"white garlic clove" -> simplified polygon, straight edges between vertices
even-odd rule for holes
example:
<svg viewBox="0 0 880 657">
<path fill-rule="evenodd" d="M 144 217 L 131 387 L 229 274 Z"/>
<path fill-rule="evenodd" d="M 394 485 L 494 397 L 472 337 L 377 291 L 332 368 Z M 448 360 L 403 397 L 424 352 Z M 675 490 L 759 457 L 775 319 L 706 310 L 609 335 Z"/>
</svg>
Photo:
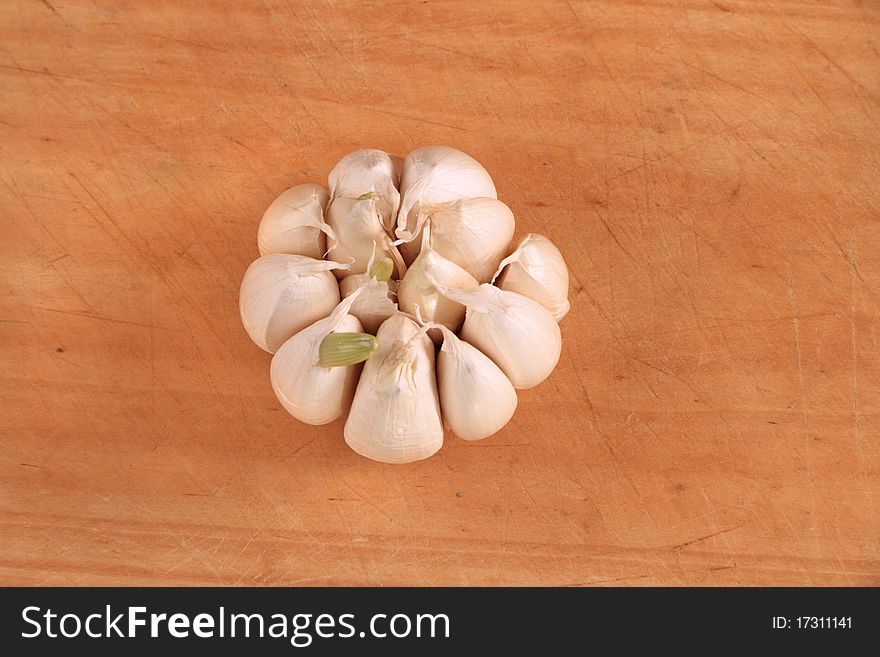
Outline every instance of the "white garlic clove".
<svg viewBox="0 0 880 657">
<path fill-rule="evenodd" d="M 393 158 L 386 152 L 375 149 L 362 149 L 346 155 L 334 168 L 329 175 L 328 180 L 331 200 L 341 197 L 357 198 L 368 192 L 376 193 L 376 208 L 381 218 L 381 222 L 386 231 L 392 232 L 400 201 L 399 186 L 399 174 Z"/>
<path fill-rule="evenodd" d="M 244 275 L 241 285 L 239 303 L 242 322 L 252 341 L 264 350 L 273 353 L 290 337 L 319 319 L 327 317 L 340 301 L 339 289 L 332 270 L 348 268 L 348 264 L 313 259 L 305 256 L 285 254 L 268 254 L 259 258 L 250 265 Z"/>
<path fill-rule="evenodd" d="M 398 302 L 401 310 L 413 316 L 419 316 L 423 321 L 441 323 L 453 331 L 457 331 L 465 317 L 465 307 L 438 292 L 438 285 L 458 290 L 468 290 L 476 287 L 478 283 L 468 272 L 441 255 L 430 246 L 430 229 L 426 227 L 424 246 L 418 256 L 401 281 L 398 290 Z M 430 335 L 438 343 L 441 337 L 439 331 L 432 331 Z"/>
<path fill-rule="evenodd" d="M 396 237 L 411 242 L 419 231 L 423 219 L 422 214 L 430 206 L 470 198 L 486 197 L 497 198 L 496 188 L 490 176 L 483 166 L 467 154 L 447 146 L 430 146 L 413 150 L 405 157 L 401 179 L 401 201 L 397 219 Z"/>
<path fill-rule="evenodd" d="M 547 238 L 541 235 L 530 233 L 525 236 L 511 255 L 502 260 L 492 281 L 502 289 L 520 293 L 536 301 L 549 310 L 558 322 L 570 311 L 570 303 L 568 299 L 569 273 L 563 257 L 557 247 Z"/>
<path fill-rule="evenodd" d="M 490 284 L 485 283 L 471 290 L 455 290 L 438 286 L 440 292 L 451 299 L 467 306 L 467 313 L 461 332 L 461 338 L 470 343 L 492 359 L 506 375 L 515 388 L 525 389 L 536 386 L 549 376 L 558 362 L 561 352 L 561 334 L 558 324 L 548 310 L 532 299 L 517 293 L 500 289 Z"/>
<path fill-rule="evenodd" d="M 507 252 L 515 231 L 515 222 L 513 214 L 509 207 L 499 200 L 490 198 L 473 198 L 442 204 L 428 208 L 425 216 L 426 224 L 430 225 L 430 245 L 438 252 L 467 271 L 480 283 L 490 282 L 500 263 Z M 405 262 L 411 263 L 420 250 L 420 242 L 418 237 L 412 242 L 401 244 L 399 248 Z"/>
<path fill-rule="evenodd" d="M 500 430 L 512 417 L 517 406 L 517 396 L 513 385 L 497 365 L 488 357 L 472 345 L 460 339 L 445 327 L 440 325 L 443 336 L 443 344 L 437 356 L 437 376 L 442 416 L 447 426 L 459 437 L 466 440 L 478 440 L 488 437 Z"/>
<path fill-rule="evenodd" d="M 327 234 L 332 231 L 324 221 L 323 214 L 328 202 L 328 192 L 320 185 L 309 183 L 290 188 L 277 197 L 265 212 L 258 228 L 258 246 L 260 254 L 283 253 L 302 255 L 317 259 L 322 259 L 327 250 Z"/>
<path fill-rule="evenodd" d="M 376 251 L 384 257 L 390 257 L 394 263 L 397 275 L 401 277 L 407 269 L 398 250 L 383 227 L 377 205 L 377 198 L 371 191 L 359 198 L 339 197 L 331 201 L 326 220 L 334 233 L 334 239 L 330 240 L 328 256 L 340 262 L 350 262 L 350 270 L 341 273 L 339 277 L 366 272 Z"/>
<path fill-rule="evenodd" d="M 415 322 L 402 315 L 395 315 L 384 322 L 377 333 L 379 347 L 375 354 L 365 363 L 344 430 L 345 441 L 354 451 L 373 460 L 389 463 L 406 463 L 426 458 L 437 452 L 443 444 L 443 434 L 434 364 L 434 349 L 431 342 Z"/>
<path fill-rule="evenodd" d="M 340 302 L 329 316 L 314 323 L 300 331 L 281 346 L 272 358 L 270 376 L 273 389 L 279 401 L 288 412 L 302 422 L 313 425 L 321 425 L 331 422 L 340 417 L 351 404 L 362 365 L 357 364 L 334 367 L 322 367 L 319 362 L 320 348 L 325 338 L 332 333 L 359 332 L 363 329 L 357 318 L 349 314 L 350 307 L 356 300 L 356 296 Z"/>
<path fill-rule="evenodd" d="M 397 296 L 398 282 L 393 280 L 381 281 L 371 277 L 368 273 L 364 273 L 345 277 L 339 283 L 340 291 L 343 298 L 347 298 L 358 289 L 362 291 L 349 312 L 360 320 L 366 332 L 375 335 L 382 323 L 387 319 L 398 312 Z"/>
</svg>

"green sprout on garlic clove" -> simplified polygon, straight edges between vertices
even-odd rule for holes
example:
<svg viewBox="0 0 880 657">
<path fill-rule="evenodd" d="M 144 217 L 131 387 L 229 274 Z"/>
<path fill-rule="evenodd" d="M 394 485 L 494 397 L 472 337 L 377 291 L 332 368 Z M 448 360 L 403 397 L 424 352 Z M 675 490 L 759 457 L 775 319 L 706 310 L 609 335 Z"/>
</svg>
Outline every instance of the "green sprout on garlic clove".
<svg viewBox="0 0 880 657">
<path fill-rule="evenodd" d="M 376 337 L 367 333 L 351 332 L 335 332 L 327 335 L 321 343 L 319 349 L 319 357 L 318 366 L 323 367 L 336 367 L 356 364 L 367 360 L 378 348 L 379 343 Z"/>
<path fill-rule="evenodd" d="M 381 282 L 388 282 L 393 272 L 394 264 L 391 258 L 386 257 L 374 263 L 369 270 L 369 276 Z"/>
</svg>

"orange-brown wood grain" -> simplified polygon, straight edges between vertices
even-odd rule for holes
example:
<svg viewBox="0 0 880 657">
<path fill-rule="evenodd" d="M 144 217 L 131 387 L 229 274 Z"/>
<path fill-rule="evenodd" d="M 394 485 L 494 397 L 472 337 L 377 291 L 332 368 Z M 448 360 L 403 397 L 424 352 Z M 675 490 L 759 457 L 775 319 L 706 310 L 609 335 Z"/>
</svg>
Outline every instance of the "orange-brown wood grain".
<svg viewBox="0 0 880 657">
<path fill-rule="evenodd" d="M 551 3 L 526 1 L 358 3 L 328 0 L 247 2 L 24 0 L 0 3 L 0 377 L 0 582 L 7 584 L 390 584 L 707 585 L 880 584 L 880 374 L 878 320 L 880 301 L 880 10 L 871 2 L 620 1 Z M 570 265 L 572 311 L 563 322 L 563 358 L 550 380 L 520 395 L 519 410 L 503 432 L 473 445 L 449 435 L 437 457 L 397 468 L 366 461 L 344 446 L 341 420 L 324 427 L 303 426 L 280 409 L 268 381 L 269 356 L 250 343 L 237 316 L 237 284 L 256 251 L 256 224 L 271 200 L 292 183 L 323 181 L 334 163 L 352 149 L 375 146 L 398 154 L 434 142 L 461 148 L 484 163 L 517 218 L 517 235 L 540 231 L 559 245 Z"/>
</svg>

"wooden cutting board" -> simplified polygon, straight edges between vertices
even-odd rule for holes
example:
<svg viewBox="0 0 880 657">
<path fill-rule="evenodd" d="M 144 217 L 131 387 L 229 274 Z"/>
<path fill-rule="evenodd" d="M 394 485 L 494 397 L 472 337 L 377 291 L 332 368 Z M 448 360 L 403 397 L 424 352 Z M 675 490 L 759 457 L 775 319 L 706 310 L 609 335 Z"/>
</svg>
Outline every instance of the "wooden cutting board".
<svg viewBox="0 0 880 657">
<path fill-rule="evenodd" d="M 871 2 L 620 1 L 352 3 L 326 0 L 204 3 L 25 0 L 0 4 L 0 275 L 0 582 L 7 584 L 879 585 L 880 360 L 880 185 L 880 10 Z M 564 346 L 560 365 L 546 383 L 520 394 L 517 415 L 498 435 L 471 445 L 448 434 L 443 450 L 428 461 L 396 467 L 366 461 L 344 446 L 341 420 L 324 427 L 303 426 L 280 409 L 267 379 L 270 357 L 250 343 L 238 320 L 237 285 L 256 251 L 256 224 L 271 200 L 289 185 L 324 179 L 335 162 L 348 151 L 371 146 L 398 154 L 436 142 L 460 148 L 484 163 L 517 218 L 517 235 L 539 231 L 558 244 L 570 265 L 572 310 L 562 323 Z"/>
</svg>

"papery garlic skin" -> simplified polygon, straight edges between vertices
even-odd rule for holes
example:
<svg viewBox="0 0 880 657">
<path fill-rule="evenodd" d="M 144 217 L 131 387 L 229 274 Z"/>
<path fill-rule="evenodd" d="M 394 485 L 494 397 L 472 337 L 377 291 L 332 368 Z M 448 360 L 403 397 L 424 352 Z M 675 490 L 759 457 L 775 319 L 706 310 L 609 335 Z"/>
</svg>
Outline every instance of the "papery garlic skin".
<svg viewBox="0 0 880 657">
<path fill-rule="evenodd" d="M 336 238 L 331 240 L 328 256 L 339 262 L 350 263 L 350 269 L 340 273 L 339 277 L 366 272 L 375 253 L 389 257 L 394 261 L 397 275 L 402 275 L 406 268 L 396 246 L 392 246 L 392 240 L 382 225 L 382 220 L 377 207 L 377 197 L 370 194 L 368 198 L 338 197 L 331 201 L 326 219 Z"/>
<path fill-rule="evenodd" d="M 570 310 L 570 303 L 568 299 L 569 281 L 569 272 L 559 249 L 547 238 L 539 234 L 530 233 L 525 236 L 511 255 L 502 260 L 493 281 L 501 289 L 517 292 L 537 301 L 551 312 L 556 320 L 560 321 Z"/>
<path fill-rule="evenodd" d="M 304 423 L 312 425 L 322 425 L 333 421 L 340 417 L 351 404 L 362 364 L 333 367 L 320 367 L 319 362 L 320 346 L 325 337 L 332 332 L 361 332 L 362 326 L 358 319 L 348 313 L 357 297 L 342 301 L 329 316 L 310 325 L 283 343 L 272 358 L 270 373 L 272 387 L 280 403 L 293 416 Z"/>
<path fill-rule="evenodd" d="M 500 289 L 490 284 L 483 284 L 469 291 L 438 288 L 444 295 L 467 306 L 467 314 L 461 330 L 461 338 L 470 343 L 492 359 L 506 375 L 515 388 L 524 389 L 536 386 L 550 375 L 558 362 L 561 352 L 561 334 L 558 324 L 548 310 L 535 301 L 521 294 Z"/>
<path fill-rule="evenodd" d="M 413 150 L 407 155 L 404 161 L 400 187 L 401 201 L 397 219 L 396 237 L 409 242 L 415 238 L 420 227 L 421 215 L 430 206 L 470 198 L 486 197 L 497 198 L 496 188 L 490 176 L 483 166 L 467 154 L 447 146 L 429 146 Z"/>
<path fill-rule="evenodd" d="M 437 452 L 443 444 L 443 433 L 434 363 L 434 346 L 415 322 L 402 315 L 395 315 L 384 322 L 377 333 L 379 348 L 364 365 L 344 431 L 346 443 L 356 452 L 370 459 L 387 463 L 406 463 L 426 458 Z"/>
<path fill-rule="evenodd" d="M 339 287 L 331 270 L 344 269 L 347 265 L 336 262 L 318 260 L 304 256 L 287 254 L 268 254 L 259 258 L 250 265 L 244 275 L 240 289 L 239 304 L 242 323 L 253 342 L 266 351 L 273 353 L 289 338 L 312 323 L 329 315 L 340 301 Z"/>
<path fill-rule="evenodd" d="M 467 290 L 475 288 L 479 283 L 470 274 L 456 264 L 445 258 L 432 248 L 426 244 L 401 281 L 398 290 L 398 303 L 401 310 L 413 316 L 420 316 L 423 321 L 441 323 L 453 331 L 458 330 L 465 317 L 465 307 L 438 292 L 437 284 L 457 290 Z M 440 332 L 432 332 L 431 336 L 437 343 L 440 339 Z"/>
<path fill-rule="evenodd" d="M 271 253 L 284 253 L 302 255 L 321 260 L 327 250 L 326 234 L 329 228 L 322 217 L 328 202 L 328 193 L 322 186 L 310 183 L 289 188 L 276 198 L 263 215 L 258 230 L 258 248 L 261 256 Z"/>
<path fill-rule="evenodd" d="M 392 232 L 400 201 L 399 184 L 399 175 L 393 159 L 388 153 L 375 149 L 364 149 L 350 153 L 340 160 L 330 173 L 328 179 L 331 200 L 341 197 L 357 198 L 368 192 L 376 193 L 376 208 L 381 218 L 381 222 L 386 231 Z"/>
<path fill-rule="evenodd" d="M 382 281 L 376 280 L 365 273 L 344 277 L 339 284 L 341 294 L 344 300 L 360 288 L 360 294 L 353 304 L 350 312 L 361 321 L 365 332 L 375 335 L 382 323 L 387 319 L 398 312 L 397 296 L 398 284 L 395 280 Z"/>
<path fill-rule="evenodd" d="M 426 210 L 425 223 L 430 226 L 430 245 L 446 258 L 466 270 L 480 283 L 490 282 L 508 250 L 515 231 L 515 222 L 513 214 L 509 207 L 499 200 L 490 198 L 473 198 L 432 206 Z M 420 250 L 419 237 L 411 242 L 402 244 L 398 247 L 406 263 L 411 263 Z"/>
<path fill-rule="evenodd" d="M 441 409 L 444 422 L 458 437 L 467 440 L 479 440 L 492 435 L 505 426 L 513 416 L 517 406 L 517 396 L 513 385 L 497 365 L 477 348 L 459 338 L 445 327 L 440 325 L 443 336 L 443 344 L 437 356 L 437 376 Z"/>
</svg>

